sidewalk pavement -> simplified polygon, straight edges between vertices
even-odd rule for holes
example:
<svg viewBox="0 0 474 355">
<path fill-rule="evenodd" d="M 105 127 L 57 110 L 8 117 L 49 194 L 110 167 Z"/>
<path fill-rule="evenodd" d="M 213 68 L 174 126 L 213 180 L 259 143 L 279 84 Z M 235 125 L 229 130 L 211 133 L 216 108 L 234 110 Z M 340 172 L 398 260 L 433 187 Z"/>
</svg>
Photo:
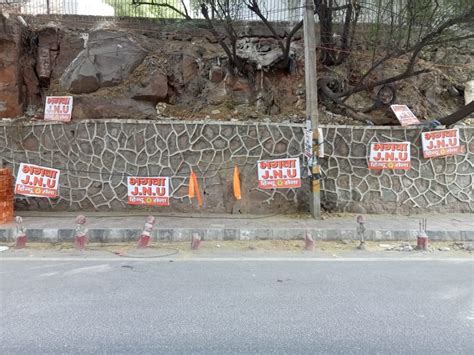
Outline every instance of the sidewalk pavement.
<svg viewBox="0 0 474 355">
<path fill-rule="evenodd" d="M 346 214 L 326 214 L 323 220 L 314 220 L 308 215 L 280 215 L 260 216 L 226 215 L 172 214 L 154 214 L 156 221 L 151 237 L 153 241 L 189 241 L 193 233 L 199 233 L 203 240 L 232 240 L 303 239 L 308 232 L 317 240 L 357 240 L 356 226 L 356 215 Z M 369 241 L 387 241 L 391 240 L 410 241 L 416 239 L 420 219 L 427 218 L 427 234 L 432 241 L 474 241 L 474 214 L 430 214 L 405 216 L 389 215 L 367 215 L 365 238 Z M 143 230 L 147 213 L 111 213 L 82 213 L 87 217 L 86 230 L 90 242 L 127 242 L 136 241 Z M 75 236 L 75 218 L 78 213 L 62 212 L 18 212 L 23 218 L 29 242 L 71 242 Z M 0 225 L 0 242 L 11 242 L 15 240 L 15 222 Z"/>
</svg>

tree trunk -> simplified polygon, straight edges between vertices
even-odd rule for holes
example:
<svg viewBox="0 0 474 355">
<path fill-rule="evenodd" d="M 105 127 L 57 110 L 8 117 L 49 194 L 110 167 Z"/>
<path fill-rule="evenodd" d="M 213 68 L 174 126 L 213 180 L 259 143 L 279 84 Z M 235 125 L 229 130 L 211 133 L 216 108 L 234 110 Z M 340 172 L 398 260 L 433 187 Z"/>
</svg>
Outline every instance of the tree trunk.
<svg viewBox="0 0 474 355">
<path fill-rule="evenodd" d="M 470 114 L 474 112 L 474 101 L 471 101 L 470 103 L 459 110 L 453 113 L 438 120 L 442 125 L 449 126 L 454 124 L 458 122 L 469 115 Z"/>
</svg>

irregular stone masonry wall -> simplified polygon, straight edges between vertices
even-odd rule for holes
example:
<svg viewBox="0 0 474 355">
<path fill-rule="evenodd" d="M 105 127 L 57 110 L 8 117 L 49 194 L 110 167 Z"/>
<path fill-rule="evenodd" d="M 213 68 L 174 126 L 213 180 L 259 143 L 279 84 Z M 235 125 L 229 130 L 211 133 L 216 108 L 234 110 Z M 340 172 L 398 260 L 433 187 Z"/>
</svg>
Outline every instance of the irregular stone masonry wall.
<svg viewBox="0 0 474 355">
<path fill-rule="evenodd" d="M 309 183 L 305 180 L 301 189 L 260 190 L 257 186 L 257 161 L 261 159 L 275 159 L 289 157 L 302 157 L 303 136 L 301 125 L 263 123 L 156 121 L 95 120 L 74 122 L 69 124 L 13 121 L 0 123 L 0 158 L 4 165 L 13 167 L 16 174 L 20 161 L 60 169 L 60 197 L 56 199 L 42 199 L 17 196 L 16 209 L 43 210 L 105 210 L 138 209 L 126 204 L 126 176 L 171 176 L 171 206 L 154 209 L 181 212 L 198 210 L 196 203 L 191 204 L 187 196 L 190 167 L 196 172 L 204 198 L 204 211 L 212 212 L 273 213 L 290 213 L 308 209 Z M 321 161 L 323 170 L 322 195 L 323 207 L 338 211 L 377 213 L 400 213 L 433 211 L 474 212 L 473 178 L 474 152 L 473 128 L 467 127 L 461 129 L 461 138 L 467 152 L 461 155 L 427 160 L 422 157 L 420 128 L 324 126 L 326 157 Z M 407 171 L 369 171 L 367 167 L 369 144 L 378 141 L 408 141 L 412 143 L 412 169 Z M 235 202 L 232 193 L 232 170 L 235 164 L 240 165 L 243 200 Z"/>
</svg>

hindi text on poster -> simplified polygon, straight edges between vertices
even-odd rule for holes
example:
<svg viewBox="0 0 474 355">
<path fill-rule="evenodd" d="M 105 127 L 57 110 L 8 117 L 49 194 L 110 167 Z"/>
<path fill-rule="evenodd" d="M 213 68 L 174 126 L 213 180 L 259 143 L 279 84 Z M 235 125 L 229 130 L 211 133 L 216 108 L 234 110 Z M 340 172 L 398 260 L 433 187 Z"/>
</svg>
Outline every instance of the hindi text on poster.
<svg viewBox="0 0 474 355">
<path fill-rule="evenodd" d="M 402 126 L 406 126 L 419 124 L 420 122 L 419 121 L 409 108 L 405 105 L 391 105 L 391 108 L 394 113 Z"/>
<path fill-rule="evenodd" d="M 267 161 L 258 161 L 258 172 L 259 188 L 263 189 L 284 188 L 297 188 L 301 187 L 300 166 L 299 159 L 295 158 L 291 158 L 287 159 L 283 159 Z"/>
<path fill-rule="evenodd" d="M 58 196 L 59 177 L 60 173 L 59 170 L 28 164 L 21 163 L 17 176 L 15 187 L 15 193 L 27 196 L 38 197 L 44 197 L 53 198 Z"/>
<path fill-rule="evenodd" d="M 165 206 L 169 205 L 169 177 L 128 177 L 128 204 L 133 205 Z"/>
<path fill-rule="evenodd" d="M 69 122 L 72 116 L 73 102 L 73 96 L 49 96 L 46 97 L 44 118 L 45 120 L 54 121 Z"/>
<path fill-rule="evenodd" d="M 455 129 L 444 130 L 427 132 L 422 133 L 422 138 L 423 154 L 424 158 L 429 158 L 445 156 L 449 156 L 456 155 L 463 152 L 460 142 L 459 129 L 455 127 Z"/>
<path fill-rule="evenodd" d="M 368 167 L 372 170 L 395 169 L 407 170 L 411 168 L 410 142 L 390 142 L 388 143 L 372 143 L 371 146 Z"/>
</svg>

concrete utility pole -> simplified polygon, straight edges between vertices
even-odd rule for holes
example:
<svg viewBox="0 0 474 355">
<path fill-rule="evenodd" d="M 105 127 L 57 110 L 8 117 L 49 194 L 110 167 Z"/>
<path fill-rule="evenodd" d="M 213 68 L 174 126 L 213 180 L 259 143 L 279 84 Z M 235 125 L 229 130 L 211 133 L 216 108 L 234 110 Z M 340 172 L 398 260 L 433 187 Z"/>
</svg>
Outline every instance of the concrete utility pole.
<svg viewBox="0 0 474 355">
<path fill-rule="evenodd" d="M 316 54 L 316 38 L 315 31 L 314 4 L 314 0 L 305 0 L 304 31 L 305 61 L 305 74 L 306 96 L 306 112 L 307 118 L 311 123 L 311 129 L 313 133 L 313 159 L 309 161 L 311 169 L 310 184 L 311 182 L 310 207 L 311 215 L 318 220 L 320 217 L 320 167 L 317 160 L 318 156 L 318 112 L 317 89 Z"/>
</svg>

